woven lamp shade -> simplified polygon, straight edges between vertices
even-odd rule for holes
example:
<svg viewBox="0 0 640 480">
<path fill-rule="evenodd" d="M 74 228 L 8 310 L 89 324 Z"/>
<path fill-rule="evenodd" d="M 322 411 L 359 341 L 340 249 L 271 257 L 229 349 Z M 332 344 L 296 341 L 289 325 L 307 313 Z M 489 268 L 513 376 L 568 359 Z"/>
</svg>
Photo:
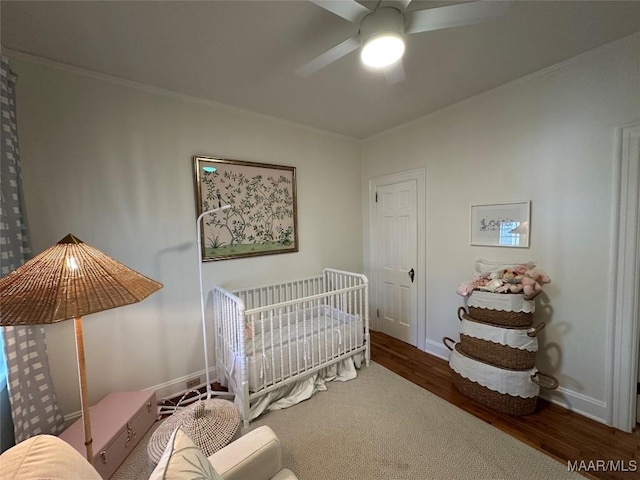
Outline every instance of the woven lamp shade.
<svg viewBox="0 0 640 480">
<path fill-rule="evenodd" d="M 125 266 L 70 234 L 56 244 L 41 253 L 8 275 L 0 279 L 0 326 L 22 325 L 49 324 L 138 302 L 160 289 L 163 285 Z"/>
</svg>

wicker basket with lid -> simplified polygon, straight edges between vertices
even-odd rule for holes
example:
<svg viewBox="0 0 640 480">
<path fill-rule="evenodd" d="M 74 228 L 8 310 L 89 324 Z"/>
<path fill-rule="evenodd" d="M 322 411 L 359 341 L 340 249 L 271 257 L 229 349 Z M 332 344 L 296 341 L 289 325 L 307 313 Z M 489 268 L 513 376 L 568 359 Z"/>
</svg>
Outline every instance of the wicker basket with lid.
<svg viewBox="0 0 640 480">
<path fill-rule="evenodd" d="M 196 402 L 179 410 L 164 421 L 153 434 L 149 441 L 147 449 L 150 463 L 155 466 L 159 460 L 173 431 L 180 426 L 196 445 L 208 456 L 219 450 L 235 439 L 239 432 L 240 420 L 240 413 L 235 404 L 227 400 L 215 399 Z"/>
</svg>

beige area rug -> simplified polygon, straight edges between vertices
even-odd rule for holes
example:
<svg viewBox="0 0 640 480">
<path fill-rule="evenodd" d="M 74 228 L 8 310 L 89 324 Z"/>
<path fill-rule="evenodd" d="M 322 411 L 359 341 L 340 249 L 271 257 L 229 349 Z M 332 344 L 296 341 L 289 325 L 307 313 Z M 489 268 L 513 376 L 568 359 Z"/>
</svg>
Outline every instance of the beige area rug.
<svg viewBox="0 0 640 480">
<path fill-rule="evenodd" d="M 327 391 L 318 393 L 308 400 L 288 409 L 267 413 L 251 424 L 250 430 L 264 424 L 270 426 L 280 438 L 283 448 L 283 465 L 295 472 L 301 480 L 341 479 L 346 480 L 427 480 L 431 479 L 482 480 L 539 479 L 543 480 L 582 479 L 579 474 L 568 472 L 566 463 L 558 462 L 375 363 L 360 370 L 357 379 L 347 382 L 330 382 Z M 112 479 L 125 480 L 147 478 L 146 444 L 149 432 Z"/>
</svg>

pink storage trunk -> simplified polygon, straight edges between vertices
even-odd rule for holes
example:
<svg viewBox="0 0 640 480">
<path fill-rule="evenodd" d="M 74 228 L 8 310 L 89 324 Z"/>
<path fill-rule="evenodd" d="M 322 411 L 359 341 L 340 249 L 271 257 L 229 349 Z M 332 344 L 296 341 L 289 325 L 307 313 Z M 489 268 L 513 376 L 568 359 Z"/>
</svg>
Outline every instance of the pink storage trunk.
<svg viewBox="0 0 640 480">
<path fill-rule="evenodd" d="M 108 395 L 94 406 L 90 407 L 91 426 L 93 442 L 93 466 L 104 479 L 109 479 L 157 419 L 157 403 L 154 392 L 138 391 L 131 392 L 115 392 Z M 82 417 L 62 433 L 59 437 L 71 445 L 85 457 L 84 433 Z"/>
</svg>

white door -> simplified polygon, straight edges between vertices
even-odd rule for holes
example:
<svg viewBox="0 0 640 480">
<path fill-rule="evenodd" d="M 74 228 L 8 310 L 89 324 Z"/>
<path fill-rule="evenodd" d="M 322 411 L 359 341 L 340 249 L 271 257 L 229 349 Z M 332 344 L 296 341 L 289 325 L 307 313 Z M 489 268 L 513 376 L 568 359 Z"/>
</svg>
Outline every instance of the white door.
<svg viewBox="0 0 640 480">
<path fill-rule="evenodd" d="M 376 193 L 376 208 L 377 280 L 378 327 L 382 332 L 417 347 L 418 338 L 417 319 L 418 304 L 417 293 L 417 187 L 416 179 L 378 186 Z"/>
</svg>

